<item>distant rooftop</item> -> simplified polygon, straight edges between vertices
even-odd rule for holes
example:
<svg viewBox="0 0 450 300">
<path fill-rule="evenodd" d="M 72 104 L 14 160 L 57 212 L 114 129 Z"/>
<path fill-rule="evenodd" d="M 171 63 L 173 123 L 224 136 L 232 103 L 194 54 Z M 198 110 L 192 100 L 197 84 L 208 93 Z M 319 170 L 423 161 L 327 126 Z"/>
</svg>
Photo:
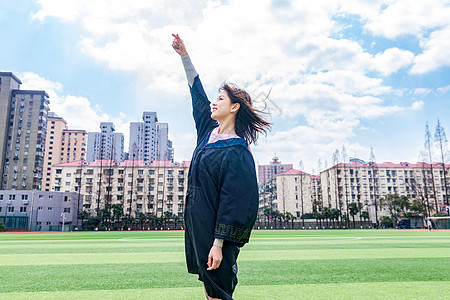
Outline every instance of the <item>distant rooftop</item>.
<svg viewBox="0 0 450 300">
<path fill-rule="evenodd" d="M 435 168 L 442 167 L 442 163 L 435 163 L 431 164 L 423 162 L 412 163 L 404 162 L 397 163 L 387 162 L 380 163 L 372 162 L 363 163 L 355 161 L 352 161 L 348 163 L 340 163 L 336 165 L 329 168 L 330 169 L 337 167 L 363 167 L 386 168 L 401 168 L 405 167 L 418 168 L 428 168 L 433 167 Z M 445 167 L 450 167 L 450 164 L 446 164 Z"/>
<path fill-rule="evenodd" d="M 293 169 L 289 169 L 289 170 L 282 173 L 277 174 L 276 176 L 285 175 L 310 175 L 307 173 L 302 171 L 296 170 L 292 168 Z"/>
<path fill-rule="evenodd" d="M 0 72 L 0 76 L 9 76 L 11 77 L 20 84 L 22 84 L 22 82 L 14 73 L 10 72 Z"/>
<path fill-rule="evenodd" d="M 39 95 L 45 95 L 48 99 L 49 97 L 49 96 L 45 91 L 41 90 L 21 90 L 15 89 L 11 91 L 16 94 L 22 94 Z"/>
</svg>

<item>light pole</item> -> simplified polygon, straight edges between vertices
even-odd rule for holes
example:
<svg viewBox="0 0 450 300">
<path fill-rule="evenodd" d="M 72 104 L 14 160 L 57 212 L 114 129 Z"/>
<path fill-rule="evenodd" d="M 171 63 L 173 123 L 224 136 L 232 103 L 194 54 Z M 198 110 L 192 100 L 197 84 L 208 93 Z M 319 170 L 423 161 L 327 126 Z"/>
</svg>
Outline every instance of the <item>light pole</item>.
<svg viewBox="0 0 450 300">
<path fill-rule="evenodd" d="M 65 213 L 61 213 L 62 219 L 62 231 L 64 231 L 64 226 L 66 217 L 65 219 Z"/>
</svg>

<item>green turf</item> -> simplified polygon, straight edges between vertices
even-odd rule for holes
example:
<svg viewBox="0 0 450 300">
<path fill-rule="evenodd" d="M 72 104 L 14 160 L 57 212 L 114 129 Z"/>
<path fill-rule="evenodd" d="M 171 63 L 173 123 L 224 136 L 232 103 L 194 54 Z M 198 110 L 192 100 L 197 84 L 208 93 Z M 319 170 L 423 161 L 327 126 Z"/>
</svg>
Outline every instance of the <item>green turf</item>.
<svg viewBox="0 0 450 300">
<path fill-rule="evenodd" d="M 235 295 L 235 299 L 384 299 L 388 298 L 407 299 L 444 299 L 450 292 L 450 231 L 372 231 L 348 230 L 344 231 L 254 231 L 250 243 L 242 249 L 238 262 L 239 268 L 238 276 L 239 282 Z M 155 299 L 202 299 L 203 293 L 201 286 L 194 275 L 187 274 L 184 262 L 183 232 L 126 232 L 44 233 L 0 234 L 0 299 L 130 299 L 134 298 Z"/>
</svg>

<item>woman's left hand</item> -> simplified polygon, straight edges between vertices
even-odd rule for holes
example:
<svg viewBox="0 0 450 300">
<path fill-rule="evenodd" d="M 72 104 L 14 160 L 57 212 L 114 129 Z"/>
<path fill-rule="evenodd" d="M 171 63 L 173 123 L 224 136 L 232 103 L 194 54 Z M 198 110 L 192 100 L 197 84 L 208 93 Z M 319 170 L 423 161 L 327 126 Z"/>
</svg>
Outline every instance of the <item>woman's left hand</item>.
<svg viewBox="0 0 450 300">
<path fill-rule="evenodd" d="M 222 247 L 214 246 L 212 246 L 208 256 L 208 264 L 207 262 L 208 267 L 207 270 L 212 270 L 217 269 L 220 265 L 223 258 L 222 253 Z"/>
</svg>

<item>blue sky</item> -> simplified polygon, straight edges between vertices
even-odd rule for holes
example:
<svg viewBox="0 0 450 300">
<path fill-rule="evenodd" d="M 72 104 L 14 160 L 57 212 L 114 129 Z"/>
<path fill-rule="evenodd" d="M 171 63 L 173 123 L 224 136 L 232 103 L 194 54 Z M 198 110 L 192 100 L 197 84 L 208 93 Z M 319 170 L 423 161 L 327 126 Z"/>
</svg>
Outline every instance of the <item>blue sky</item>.
<svg viewBox="0 0 450 300">
<path fill-rule="evenodd" d="M 118 132 L 129 135 L 129 122 L 140 120 L 143 110 L 158 111 L 159 121 L 169 123 L 170 135 L 174 142 L 176 161 L 189 160 L 194 146 L 194 129 L 190 111 L 188 89 L 180 60 L 171 48 L 171 32 L 178 32 L 185 41 L 189 52 L 211 99 L 216 98 L 218 86 L 225 81 L 231 81 L 247 89 L 258 102 L 273 87 L 266 107 L 271 111 L 272 131 L 252 148 L 256 162 L 268 164 L 275 152 L 282 162 L 298 165 L 301 159 L 307 172 L 318 171 L 318 159 L 331 165 L 332 152 L 345 146 L 347 154 L 368 161 L 371 145 L 378 161 L 417 161 L 424 142 L 424 128 L 427 120 L 433 132 L 438 117 L 446 130 L 450 130 L 450 19 L 450 1 L 309 1 L 187 1 L 163 0 L 125 2 L 102 0 L 25 0 L 0 2 L 0 33 L 3 41 L 0 50 L 0 70 L 13 72 L 23 80 L 22 89 L 45 89 L 51 96 L 50 109 L 68 121 L 69 128 L 97 131 L 100 121 L 114 121 Z"/>
</svg>

